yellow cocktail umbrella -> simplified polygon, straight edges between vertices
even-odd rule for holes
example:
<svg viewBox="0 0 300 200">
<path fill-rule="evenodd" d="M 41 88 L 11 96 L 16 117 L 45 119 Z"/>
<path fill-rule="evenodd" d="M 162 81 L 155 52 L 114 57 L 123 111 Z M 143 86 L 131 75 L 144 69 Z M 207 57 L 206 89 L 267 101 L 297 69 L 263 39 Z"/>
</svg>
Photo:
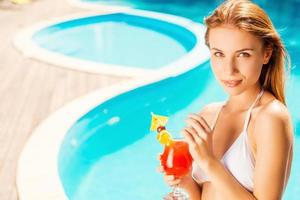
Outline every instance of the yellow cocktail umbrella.
<svg viewBox="0 0 300 200">
<path fill-rule="evenodd" d="M 168 120 L 168 117 L 160 115 L 157 115 L 153 113 L 151 113 L 152 117 L 150 130 L 152 131 L 156 131 L 158 132 L 157 136 L 157 140 L 163 145 L 164 145 L 168 146 L 172 144 L 173 140 L 170 133 L 165 129 L 165 126 Z"/>
<path fill-rule="evenodd" d="M 152 131 L 156 131 L 159 126 L 165 126 L 168 120 L 168 117 L 159 115 L 157 115 L 151 112 L 152 117 L 150 130 Z"/>
</svg>

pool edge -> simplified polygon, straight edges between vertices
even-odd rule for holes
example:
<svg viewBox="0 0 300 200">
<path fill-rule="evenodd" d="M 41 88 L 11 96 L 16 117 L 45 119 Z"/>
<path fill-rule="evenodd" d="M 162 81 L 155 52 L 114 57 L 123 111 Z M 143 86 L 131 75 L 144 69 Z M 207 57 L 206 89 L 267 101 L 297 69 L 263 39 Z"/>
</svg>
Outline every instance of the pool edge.
<svg viewBox="0 0 300 200">
<path fill-rule="evenodd" d="M 44 21 L 23 29 L 15 35 L 14 39 L 12 42 L 14 47 L 26 57 L 39 60 L 57 66 L 69 69 L 83 72 L 110 75 L 135 78 L 136 77 L 152 75 L 156 74 L 158 70 L 145 69 L 141 69 L 134 67 L 94 62 L 80 59 L 59 54 L 40 47 L 31 39 L 36 32 L 42 29 L 60 22 L 99 15 L 103 15 L 117 13 L 123 13 L 140 17 L 146 17 L 158 20 L 164 21 L 167 23 L 172 23 L 185 29 L 193 34 L 196 39 L 196 43 L 194 47 L 184 55 L 161 68 L 174 68 L 178 66 L 178 62 L 188 61 L 192 58 L 192 55 L 198 54 L 200 55 L 199 43 L 202 43 L 202 36 L 198 33 L 204 26 L 191 20 L 178 16 L 150 11 L 146 11 L 134 9 L 127 9 L 126 11 L 122 10 L 107 10 L 104 12 L 86 11 L 81 13 L 65 16 Z M 195 60 L 198 57 L 193 57 Z"/>
<path fill-rule="evenodd" d="M 157 82 L 170 77 L 182 74 L 207 61 L 209 57 L 208 52 L 203 51 L 204 43 L 204 27 L 200 24 L 199 26 L 190 28 L 195 29 L 201 27 L 197 36 L 198 44 L 190 52 L 188 62 L 184 59 L 178 60 L 170 66 L 163 68 L 152 74 L 146 73 L 145 76 L 130 80 L 113 86 L 98 90 L 80 98 L 76 99 L 70 103 L 54 112 L 36 128 L 27 142 L 19 158 L 17 172 L 17 187 L 19 195 L 19 199 L 23 200 L 48 199 L 68 199 L 63 189 L 59 176 L 57 166 L 57 161 L 60 145 L 68 129 L 72 126 L 75 121 L 91 109 L 109 99 L 116 96 L 142 86 Z"/>
</svg>

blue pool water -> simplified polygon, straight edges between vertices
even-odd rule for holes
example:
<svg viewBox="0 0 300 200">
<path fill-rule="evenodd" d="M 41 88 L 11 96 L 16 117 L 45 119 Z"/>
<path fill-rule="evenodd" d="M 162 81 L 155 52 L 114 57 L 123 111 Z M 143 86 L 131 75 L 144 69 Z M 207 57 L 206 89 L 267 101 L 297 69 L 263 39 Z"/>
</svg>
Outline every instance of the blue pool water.
<svg viewBox="0 0 300 200">
<path fill-rule="evenodd" d="M 300 6 L 300 0 L 285 0 L 284 2 L 279 0 L 268 1 L 266 0 L 252 0 L 261 6 L 268 13 L 272 20 L 276 28 L 281 35 L 291 55 L 294 67 L 297 66 L 297 69 L 294 69 L 294 72 L 300 73 L 300 59 L 295 55 L 299 55 L 300 51 L 300 40 L 298 36 L 298 32 L 300 27 L 300 16 L 299 12 Z M 185 17 L 194 20 L 194 21 L 203 23 L 203 18 L 222 2 L 223 0 L 164 0 L 109 0 L 111 1 L 103 0 L 80 0 L 83 2 L 88 2 L 97 4 L 129 6 L 130 7 L 144 10 L 148 10 L 166 13 Z"/>
<path fill-rule="evenodd" d="M 168 78 L 159 82 L 138 88 L 113 98 L 96 107 L 77 121 L 68 132 L 61 147 L 59 159 L 59 171 L 64 188 L 70 199 L 104 199 L 140 199 L 147 200 L 160 199 L 169 189 L 164 183 L 160 174 L 155 171 L 158 163 L 156 159 L 158 153 L 162 151 L 162 147 L 157 143 L 155 133 L 149 133 L 150 111 L 171 116 L 168 127 L 172 134 L 177 135 L 183 127 L 186 116 L 190 113 L 200 110 L 202 106 L 210 102 L 227 99 L 225 95 L 214 79 L 208 63 L 205 63 L 177 77 Z M 256 1 L 267 10 L 284 40 L 292 59 L 292 68 L 287 85 L 287 103 L 292 115 L 295 131 L 295 141 L 294 158 L 291 177 L 284 196 L 284 200 L 296 200 L 300 194 L 300 190 L 298 186 L 300 179 L 300 174 L 298 170 L 300 166 L 300 95 L 299 91 L 300 85 L 300 58 L 296 56 L 300 54 L 300 38 L 295 36 L 300 27 L 300 15 L 298 11 L 300 7 L 300 2 L 293 0 L 283 2 L 275 1 Z M 189 4 L 182 3 L 169 0 L 173 6 L 172 13 L 189 17 L 197 21 L 214 8 L 219 1 L 208 1 L 211 3 L 205 3 L 198 1 L 193 1 Z M 162 11 L 171 10 L 170 6 L 160 3 L 154 3 Z M 137 6 L 140 4 L 135 1 L 131 1 Z M 203 5 L 195 9 L 195 5 Z M 148 0 L 144 5 L 150 4 Z"/>
<path fill-rule="evenodd" d="M 171 63 L 180 58 L 193 48 L 196 39 L 193 33 L 177 25 L 163 21 L 145 17 L 133 16 L 129 14 L 118 13 L 116 14 L 111 14 L 95 16 L 77 19 L 59 23 L 41 30 L 34 34 L 33 41 L 41 47 L 53 52 L 61 54 L 66 56 L 94 62 L 142 68 L 154 69 L 163 67 Z"/>
</svg>

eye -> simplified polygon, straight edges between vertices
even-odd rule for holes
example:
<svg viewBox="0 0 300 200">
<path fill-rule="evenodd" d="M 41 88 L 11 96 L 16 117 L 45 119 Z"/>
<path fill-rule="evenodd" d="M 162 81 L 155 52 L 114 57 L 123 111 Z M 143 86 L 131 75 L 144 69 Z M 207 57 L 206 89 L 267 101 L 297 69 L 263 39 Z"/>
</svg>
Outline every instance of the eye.
<svg viewBox="0 0 300 200">
<path fill-rule="evenodd" d="M 225 55 L 223 53 L 219 52 L 215 52 L 213 55 L 217 57 L 223 57 Z"/>
<path fill-rule="evenodd" d="M 250 57 L 250 54 L 246 52 L 242 52 L 238 54 L 238 57 Z"/>
</svg>

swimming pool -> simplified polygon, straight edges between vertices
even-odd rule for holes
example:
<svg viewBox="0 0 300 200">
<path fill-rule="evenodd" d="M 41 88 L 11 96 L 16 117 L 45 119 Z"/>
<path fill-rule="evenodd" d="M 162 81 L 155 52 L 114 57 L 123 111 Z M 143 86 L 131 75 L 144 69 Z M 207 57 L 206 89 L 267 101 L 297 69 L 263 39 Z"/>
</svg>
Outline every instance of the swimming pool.
<svg viewBox="0 0 300 200">
<path fill-rule="evenodd" d="M 70 199 L 95 199 L 99 197 L 103 199 L 161 199 L 168 189 L 163 182 L 161 175 L 155 171 L 158 162 L 155 155 L 163 150 L 156 140 L 156 133 L 149 133 L 150 111 L 171 116 L 168 127 L 173 134 L 178 133 L 183 127 L 185 119 L 188 113 L 195 112 L 208 102 L 225 99 L 225 95 L 214 80 L 208 64 L 204 64 L 182 75 L 139 88 L 124 94 L 117 96 L 93 109 L 77 121 L 68 132 L 60 151 L 59 164 L 60 176 L 66 192 Z M 296 199 L 300 191 L 296 183 L 300 177 L 296 170 L 300 167 L 297 156 L 300 152 L 299 135 L 296 135 L 295 156 L 291 178 L 284 199 Z M 297 130 L 299 130 L 299 111 L 298 100 L 289 100 L 289 104 L 293 111 L 293 118 Z M 299 82 L 289 81 L 293 86 L 288 88 L 288 98 L 295 93 L 295 87 Z"/>
<path fill-rule="evenodd" d="M 107 96 L 104 100 L 99 101 L 107 91 L 98 91 L 97 95 L 91 94 L 88 98 L 94 102 L 86 106 L 89 102 L 84 98 L 75 102 L 63 111 L 58 111 L 60 117 L 55 114 L 40 127 L 37 136 L 41 140 L 30 141 L 30 146 L 39 146 L 29 152 L 33 156 L 22 159 L 31 163 L 26 166 L 37 174 L 42 174 L 40 179 L 42 184 L 46 181 L 52 183 L 49 177 L 56 176 L 51 172 L 57 164 L 57 156 L 59 152 L 58 163 L 58 170 L 61 180 L 51 185 L 49 189 L 60 183 L 69 199 L 158 199 L 169 190 L 162 181 L 162 177 L 156 171 L 157 161 L 156 156 L 162 149 L 156 141 L 156 133 L 150 133 L 148 129 L 150 121 L 150 111 L 171 116 L 168 127 L 173 134 L 177 134 L 183 126 L 184 119 L 188 113 L 198 111 L 207 102 L 222 100 L 226 97 L 214 80 L 207 62 L 203 63 L 201 62 L 191 64 L 188 68 L 182 69 L 172 75 L 165 74 L 166 71 L 159 71 L 161 76 L 151 81 L 147 81 L 133 87 L 129 86 L 125 89 L 120 86 L 119 90 Z M 267 10 L 275 20 L 275 24 L 279 29 L 291 55 L 293 68 L 287 86 L 288 107 L 291 112 L 295 128 L 295 150 L 291 178 L 284 197 L 287 200 L 296 200 L 300 192 L 298 185 L 300 178 L 298 170 L 300 166 L 300 138 L 299 134 L 300 130 L 299 93 L 297 92 L 300 85 L 299 60 L 296 56 L 299 52 L 299 40 L 296 36 L 296 31 L 299 26 L 299 15 L 297 11 L 298 5 L 295 1 L 289 1 L 279 6 L 273 2 L 265 2 L 262 6 L 270 6 L 271 10 Z M 23 169 L 19 174 L 28 177 L 28 170 Z M 45 153 L 52 152 L 51 157 L 44 158 Z M 45 134 L 47 137 L 58 136 L 51 140 L 45 139 Z M 40 151 L 46 146 L 48 147 L 48 151 Z M 294 21 L 289 20 L 291 16 L 295 17 Z M 280 10 L 280 16 L 274 12 Z M 24 184 L 28 183 L 28 179 L 24 179 Z M 208 6 L 202 9 L 207 10 L 211 8 Z M 41 195 L 45 196 L 45 189 Z M 58 130 L 59 126 L 65 127 Z M 285 25 L 290 27 L 284 29 Z M 41 172 L 37 171 L 46 168 Z"/>
<path fill-rule="evenodd" d="M 54 22 L 46 22 L 42 25 L 35 27 L 31 27 L 27 30 L 19 34 L 15 41 L 17 47 L 27 54 L 35 58 L 48 62 L 84 71 L 105 73 L 122 76 L 140 76 L 153 73 L 158 69 L 171 67 L 176 63 L 190 59 L 189 55 L 193 54 L 197 49 L 197 43 L 200 37 L 195 34 L 201 25 L 195 23 L 190 20 L 174 16 L 146 11 L 128 10 L 128 11 L 99 14 L 84 16 L 80 16 L 61 19 Z"/>
<path fill-rule="evenodd" d="M 115 6 L 121 6 L 125 8 L 129 7 L 138 9 L 155 11 L 185 17 L 197 22 L 203 23 L 203 18 L 224 0 L 207 1 L 201 0 L 190 0 L 186 1 L 170 0 L 163 0 L 159 1 L 155 0 L 112 0 L 108 1 L 102 0 L 67 0 L 75 5 L 86 7 L 90 9 L 99 9 L 102 5 Z M 300 60 L 297 56 L 300 52 L 300 41 L 298 36 L 298 32 L 300 25 L 300 15 L 298 11 L 300 8 L 300 4 L 299 0 L 287 0 L 283 2 L 279 0 L 270 1 L 260 0 L 252 0 L 266 10 L 283 39 L 286 46 L 291 56 L 294 68 L 293 73 L 300 74 Z"/>
<path fill-rule="evenodd" d="M 84 115 L 90 110 L 100 104 L 120 94 L 167 78 L 172 79 L 182 73 L 191 70 L 196 66 L 208 60 L 209 54 L 204 42 L 204 26 L 183 18 L 157 13 L 133 10 L 125 12 L 131 15 L 141 15 L 144 17 L 158 19 L 155 24 L 156 28 L 160 25 L 163 25 L 160 30 L 163 34 L 174 34 L 174 31 L 179 33 L 169 37 L 174 38 L 189 51 L 181 58 L 166 66 L 161 68 L 154 73 L 149 73 L 149 71 L 143 71 L 138 78 L 130 80 L 125 83 L 121 83 L 95 92 L 77 100 L 60 109 L 48 118 L 37 128 L 28 141 L 19 158 L 17 182 L 19 195 L 21 199 L 29 200 L 40 199 L 69 199 L 63 189 L 70 191 L 68 187 L 74 188 L 78 186 L 71 182 L 67 183 L 66 188 L 64 188 L 58 174 L 57 161 L 61 144 L 64 136 L 69 129 L 76 123 L 77 119 Z M 33 33 L 39 30 L 43 30 L 46 24 L 38 25 L 27 32 L 24 36 L 26 38 L 32 38 Z M 84 138 L 89 139 L 90 133 L 83 136 L 83 141 L 72 138 L 71 142 L 73 147 L 83 144 Z M 118 117 L 110 119 L 109 124 L 117 123 L 121 118 Z M 77 174 L 79 178 L 82 174 L 76 172 L 73 176 L 75 181 Z M 43 51 L 43 48 L 37 48 L 35 53 L 40 53 L 37 51 Z M 125 15 L 110 15 L 105 16 L 121 17 Z M 91 192 L 91 196 L 86 198 L 97 198 Z M 125 72 L 119 72 L 124 74 L 128 74 L 128 69 L 126 68 Z M 24 47 L 29 40 L 25 40 Z M 66 166 L 62 164 L 60 170 Z M 55 20 L 47 23 L 53 24 Z M 113 73 L 119 73 L 114 69 Z M 160 101 L 166 101 L 163 97 Z M 70 163 L 68 159 L 62 159 Z M 39 33 L 43 36 L 43 31 Z M 141 97 L 145 94 L 139 94 Z M 77 196 L 76 198 L 82 198 Z"/>
<path fill-rule="evenodd" d="M 126 13 L 112 13 L 114 14 L 100 15 L 77 19 L 53 25 L 35 33 L 33 39 L 38 45 L 48 50 L 85 60 L 89 60 L 95 62 L 151 69 L 156 69 L 165 66 L 184 55 L 194 47 L 196 38 L 192 33 L 179 26 L 158 20 L 142 17 L 133 16 Z"/>
</svg>

